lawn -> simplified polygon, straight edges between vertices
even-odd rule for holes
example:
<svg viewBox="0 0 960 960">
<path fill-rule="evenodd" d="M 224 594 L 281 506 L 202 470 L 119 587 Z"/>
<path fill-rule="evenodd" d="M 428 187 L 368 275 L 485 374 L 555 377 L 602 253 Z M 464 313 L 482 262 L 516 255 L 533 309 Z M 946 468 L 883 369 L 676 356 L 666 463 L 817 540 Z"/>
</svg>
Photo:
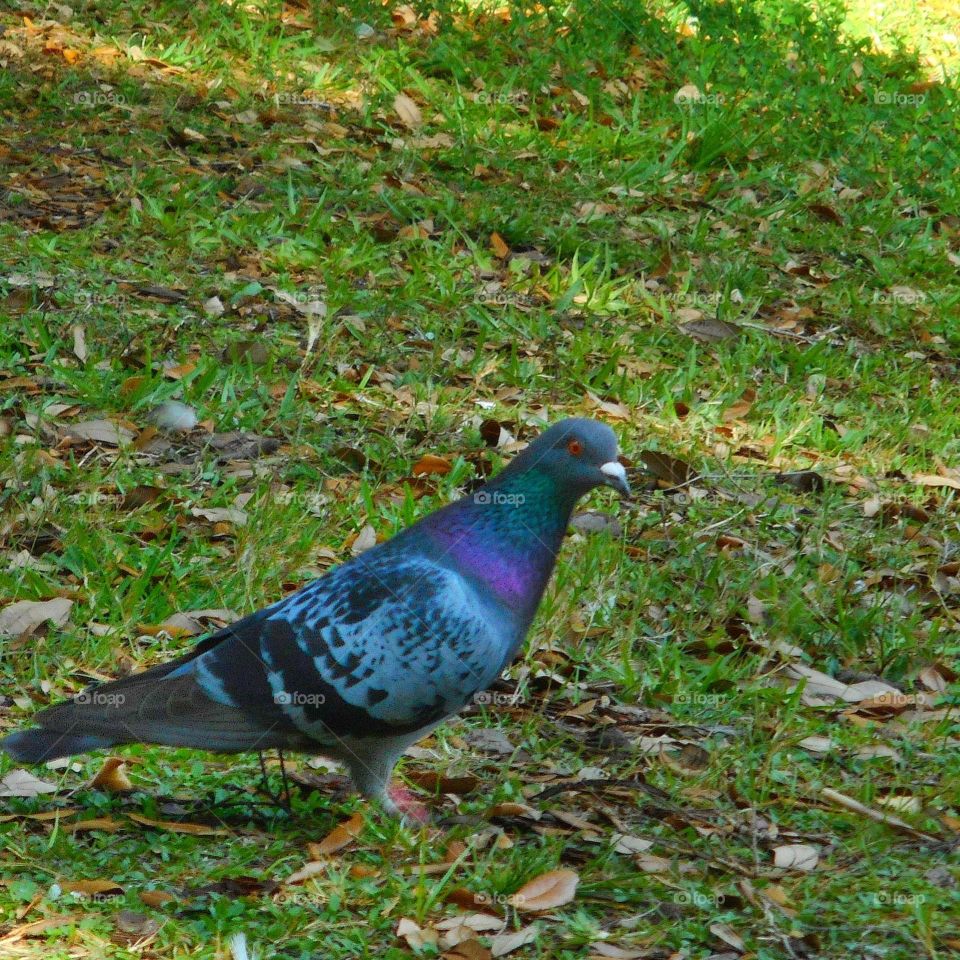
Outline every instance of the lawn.
<svg viewBox="0 0 960 960">
<path fill-rule="evenodd" d="M 584 958 L 946 958 L 960 953 L 960 200 L 959 27 L 952 3 L 627 2 L 486 6 L 80 0 L 67 4 L 12 0 L 0 14 L 0 734 L 83 687 L 170 659 L 207 631 L 269 603 L 478 484 L 543 427 L 567 415 L 597 416 L 616 428 L 637 495 L 629 503 L 601 490 L 583 502 L 523 654 L 490 694 L 408 753 L 398 774 L 434 814 L 422 831 L 387 820 L 349 793 L 332 763 L 287 756 L 291 805 L 282 804 L 280 759 L 221 755 L 140 746 L 29 769 L 0 758 L 0 956 L 34 958 Z"/>
</svg>

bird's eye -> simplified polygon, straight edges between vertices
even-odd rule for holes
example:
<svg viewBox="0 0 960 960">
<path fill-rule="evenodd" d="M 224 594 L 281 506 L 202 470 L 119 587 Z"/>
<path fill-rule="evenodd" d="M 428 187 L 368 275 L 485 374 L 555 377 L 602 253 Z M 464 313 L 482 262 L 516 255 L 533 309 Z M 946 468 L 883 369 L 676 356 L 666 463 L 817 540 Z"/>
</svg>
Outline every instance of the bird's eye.
<svg viewBox="0 0 960 960">
<path fill-rule="evenodd" d="M 583 450 L 582 443 L 578 440 L 572 439 L 567 443 L 567 448 L 570 453 L 575 456 L 579 456 Z"/>
</svg>

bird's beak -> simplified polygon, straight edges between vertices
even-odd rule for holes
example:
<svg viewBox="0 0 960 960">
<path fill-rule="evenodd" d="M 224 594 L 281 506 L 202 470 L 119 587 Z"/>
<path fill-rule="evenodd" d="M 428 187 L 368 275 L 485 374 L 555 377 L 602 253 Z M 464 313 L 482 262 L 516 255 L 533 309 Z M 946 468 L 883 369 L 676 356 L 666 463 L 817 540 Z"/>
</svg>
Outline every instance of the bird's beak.
<svg viewBox="0 0 960 960">
<path fill-rule="evenodd" d="M 629 497 L 631 493 L 624 466 L 618 461 L 615 460 L 602 464 L 599 469 L 604 476 L 604 483 L 613 488 L 625 496 Z"/>
</svg>

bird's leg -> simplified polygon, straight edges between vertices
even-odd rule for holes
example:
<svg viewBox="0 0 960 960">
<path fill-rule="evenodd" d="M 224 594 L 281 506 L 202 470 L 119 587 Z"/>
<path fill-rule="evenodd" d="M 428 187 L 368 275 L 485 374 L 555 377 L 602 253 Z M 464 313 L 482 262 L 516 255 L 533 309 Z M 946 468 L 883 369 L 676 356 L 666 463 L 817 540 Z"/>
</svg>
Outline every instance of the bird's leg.
<svg viewBox="0 0 960 960">
<path fill-rule="evenodd" d="M 378 753 L 372 752 L 361 758 L 355 755 L 343 758 L 355 787 L 362 796 L 378 806 L 389 816 L 401 820 L 409 826 L 418 827 L 429 821 L 429 810 L 425 805 L 415 800 L 413 794 L 404 787 L 390 785 L 390 776 L 401 751 L 395 749 Z"/>
<path fill-rule="evenodd" d="M 289 783 L 285 766 L 284 757 L 282 749 L 278 749 L 278 753 L 283 789 L 283 797 L 285 806 L 288 811 L 292 809 L 292 801 Z"/>
<path fill-rule="evenodd" d="M 431 822 L 431 811 L 427 805 L 416 799 L 415 795 L 408 788 L 398 785 L 392 785 L 385 790 L 381 804 L 392 816 L 400 818 L 409 827 L 420 827 Z"/>
<path fill-rule="evenodd" d="M 282 752 L 280 752 L 280 759 L 284 790 L 283 794 L 275 794 L 270 785 L 265 760 L 265 755 L 263 751 L 258 751 L 258 757 L 263 785 L 262 790 L 274 805 L 289 811 L 291 806 L 290 803 L 290 797 L 285 768 L 283 762 Z"/>
</svg>

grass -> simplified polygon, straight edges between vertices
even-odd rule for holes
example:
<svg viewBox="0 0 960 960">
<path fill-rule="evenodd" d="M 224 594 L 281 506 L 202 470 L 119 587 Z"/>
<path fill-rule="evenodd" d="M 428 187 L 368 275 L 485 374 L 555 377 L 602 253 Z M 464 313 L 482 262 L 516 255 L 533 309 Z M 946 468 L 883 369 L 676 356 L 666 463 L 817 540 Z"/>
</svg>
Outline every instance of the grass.
<svg viewBox="0 0 960 960">
<path fill-rule="evenodd" d="M 631 461 L 652 450 L 686 462 L 700 478 L 682 486 L 643 484 L 636 503 L 616 507 L 601 493 L 584 506 L 616 513 L 623 530 L 572 535 L 505 699 L 442 728 L 401 765 L 402 776 L 468 775 L 478 786 L 458 799 L 433 798 L 442 825 L 419 834 L 368 816 L 361 834 L 311 880 L 286 885 L 325 833 L 364 805 L 322 780 L 295 790 L 294 812 L 257 806 L 258 760 L 142 747 L 125 751 L 134 793 L 87 788 L 103 757 L 33 772 L 59 786 L 58 795 L 3 800 L 0 954 L 29 957 L 229 956 L 237 932 L 262 956 L 399 957 L 440 952 L 395 935 L 401 917 L 426 928 L 462 913 L 463 889 L 537 936 L 511 957 L 609 956 L 610 944 L 639 956 L 946 957 L 959 951 L 957 684 L 929 691 L 929 667 L 954 680 L 960 651 L 958 374 L 957 53 L 948 7 L 753 3 L 440 8 L 438 20 L 378 6 L 78 2 L 62 24 L 56 7 L 20 1 L 0 16 L 1 231 L 0 450 L 4 598 L 74 600 L 68 621 L 4 641 L 0 722 L 5 731 L 93 679 L 163 661 L 193 641 L 159 627 L 174 612 L 262 607 L 344 557 L 366 523 L 383 537 L 460 493 L 506 456 L 486 447 L 478 428 L 489 417 L 526 439 L 541 421 L 584 412 L 611 418 Z M 854 708 L 787 683 L 787 666 L 798 661 L 848 683 L 877 678 L 927 700 Z M 577 899 L 534 920 L 508 901 L 524 882 L 558 866 L 578 871 Z M 190 405 L 204 424 L 188 437 L 149 437 L 149 410 L 173 398 Z M 139 436 L 121 448 L 66 437 L 66 428 L 103 417 L 121 421 Z M 208 431 L 272 437 L 275 450 L 229 458 L 206 444 Z M 777 867 L 773 848 L 802 842 L 819 849 L 814 872 Z M 838 805 L 824 787 L 903 820 L 899 828 Z M 471 731 L 501 728 L 514 752 L 486 752 Z M 425 452 L 448 458 L 450 473 L 410 479 Z M 423 126 L 408 128 L 394 106 L 400 92 L 418 105 Z M 784 486 L 776 474 L 816 470 L 823 486 Z M 210 521 L 194 510 L 243 509 L 245 524 Z M 195 825 L 193 834 L 141 824 L 128 814 Z M 651 841 L 648 854 L 617 850 L 619 832 Z M 497 804 L 530 802 L 542 819 L 504 814 Z M 67 885 L 98 878 L 116 887 L 76 896 Z M 543 789 L 584 779 L 604 782 L 534 799 Z"/>
</svg>

